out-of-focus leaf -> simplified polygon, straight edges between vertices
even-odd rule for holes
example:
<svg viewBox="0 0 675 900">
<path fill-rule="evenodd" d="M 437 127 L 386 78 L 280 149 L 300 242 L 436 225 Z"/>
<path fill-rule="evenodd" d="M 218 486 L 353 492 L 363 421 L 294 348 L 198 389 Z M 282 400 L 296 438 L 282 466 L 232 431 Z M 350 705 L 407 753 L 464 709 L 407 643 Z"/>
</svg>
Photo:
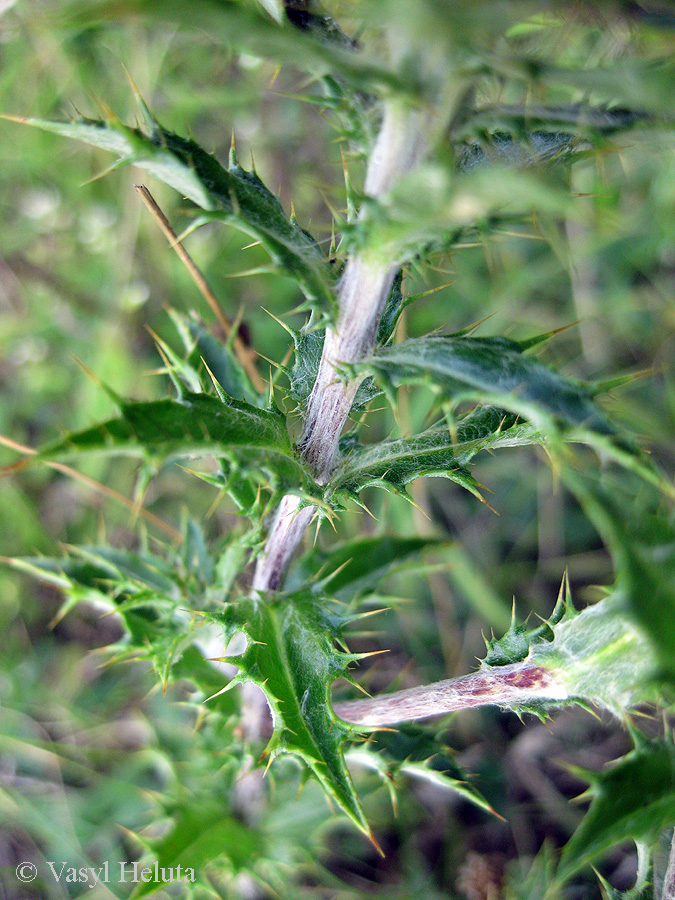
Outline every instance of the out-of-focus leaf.
<svg viewBox="0 0 675 900">
<path fill-rule="evenodd" d="M 484 227 L 498 219 L 515 222 L 531 218 L 533 212 L 549 215 L 567 215 L 574 212 L 574 199 L 556 176 L 541 166 L 520 167 L 501 164 L 497 175 L 496 166 L 478 166 L 462 171 L 453 170 L 447 165 L 429 162 L 420 165 L 399 180 L 389 193 L 375 201 L 367 200 L 363 207 L 366 212 L 349 230 L 348 239 L 369 258 L 402 264 L 455 244 L 468 232 L 478 227 Z"/>
<path fill-rule="evenodd" d="M 188 362 L 195 366 L 203 360 L 209 371 L 227 394 L 236 399 L 242 399 L 253 405 L 259 406 L 267 400 L 259 394 L 252 385 L 245 370 L 230 347 L 211 335 L 205 328 L 196 321 L 188 321 L 187 326 L 194 340 L 194 344 L 188 357 Z"/>
<path fill-rule="evenodd" d="M 570 134 L 562 132 L 553 133 L 543 132 L 533 132 L 521 141 L 510 135 L 501 133 L 493 133 L 480 142 L 475 141 L 458 148 L 457 168 L 465 171 L 495 163 L 513 166 L 527 167 L 543 163 L 559 162 L 569 158 L 574 151 L 576 142 Z"/>
<path fill-rule="evenodd" d="M 524 874 L 522 860 L 514 861 L 509 868 L 504 887 L 504 900 L 561 900 L 562 896 L 558 890 L 552 886 L 555 867 L 555 854 L 552 846 L 546 842 L 532 861 L 526 874 Z"/>
<path fill-rule="evenodd" d="M 479 108 L 466 117 L 457 133 L 469 133 L 476 129 L 489 128 L 492 132 L 501 128 L 513 131 L 527 141 L 531 131 L 538 129 L 573 129 L 575 135 L 610 134 L 628 129 L 640 123 L 649 122 L 650 116 L 645 112 L 618 107 L 592 106 L 580 104 L 572 104 L 555 106 L 502 104 L 498 106 L 490 106 Z M 545 137 L 556 136 L 534 131 Z M 568 141 L 572 135 L 567 135 Z"/>
<path fill-rule="evenodd" d="M 625 612 L 635 620 L 654 646 L 656 657 L 662 676 L 675 681 L 675 530 L 668 518 L 649 509 L 636 510 L 629 517 L 616 497 L 570 470 L 563 472 L 564 481 L 573 492 L 609 547 L 617 572 L 617 581 L 625 597 Z"/>
<path fill-rule="evenodd" d="M 191 876 L 188 870 L 193 872 L 195 881 L 208 865 L 219 862 L 234 873 L 253 870 L 257 861 L 265 857 L 265 844 L 262 834 L 234 817 L 221 804 L 203 797 L 189 799 L 176 814 L 170 831 L 158 841 L 151 841 L 149 847 L 154 860 L 143 859 L 139 864 L 139 870 L 146 868 L 150 870 L 148 881 L 143 878 L 131 896 L 132 900 L 139 900 L 157 891 L 162 884 L 162 869 L 166 870 L 166 881 L 170 881 L 167 870 L 173 869 L 173 881 L 183 881 Z M 154 881 L 155 859 L 159 875 L 159 882 Z M 181 879 L 178 878 L 178 866 L 181 866 Z"/>
<path fill-rule="evenodd" d="M 641 736 L 635 749 L 614 763 L 612 767 L 600 774 L 576 769 L 577 773 L 591 781 L 588 791 L 592 799 L 591 805 L 583 821 L 563 850 L 555 879 L 560 886 L 581 869 L 590 864 L 616 844 L 629 839 L 653 843 L 665 828 L 675 823 L 675 749 L 670 739 L 649 741 Z"/>
<path fill-rule="evenodd" d="M 325 22 L 315 28 L 292 27 L 291 22 L 278 23 L 250 5 L 228 0 L 190 0 L 186 2 L 165 2 L 158 4 L 150 0 L 95 0 L 84 5 L 80 3 L 71 4 L 65 14 L 60 10 L 59 21 L 73 21 L 80 26 L 103 20 L 115 21 L 141 16 L 169 21 L 204 30 L 224 43 L 257 56 L 273 59 L 310 71 L 313 75 L 334 74 L 359 90 L 392 89 L 414 94 L 419 87 L 400 77 L 398 73 L 373 59 L 372 54 L 361 52 L 351 43 L 336 39 L 336 28 Z"/>
</svg>

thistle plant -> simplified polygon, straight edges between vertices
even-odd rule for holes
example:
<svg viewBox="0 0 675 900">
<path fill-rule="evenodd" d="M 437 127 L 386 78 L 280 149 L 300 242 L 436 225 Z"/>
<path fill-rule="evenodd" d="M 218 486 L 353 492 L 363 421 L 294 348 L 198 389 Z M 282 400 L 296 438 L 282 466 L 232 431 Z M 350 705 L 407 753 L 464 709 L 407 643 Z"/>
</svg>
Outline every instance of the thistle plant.
<svg viewBox="0 0 675 900">
<path fill-rule="evenodd" d="M 71 548 L 66 556 L 14 558 L 10 563 L 64 592 L 63 615 L 83 600 L 100 602 L 124 622 L 124 637 L 112 648 L 115 658 L 150 659 L 163 686 L 187 677 L 212 716 L 225 723 L 229 816 L 207 809 L 197 829 L 213 857 L 224 857 L 233 872 L 282 885 L 281 866 L 250 842 L 258 823 L 241 804 L 271 804 L 262 775 L 292 757 L 360 831 L 378 846 L 349 766 L 372 768 L 386 780 L 407 773 L 456 790 L 490 815 L 490 804 L 441 751 L 431 732 L 404 724 L 486 704 L 546 719 L 564 704 L 608 711 L 626 726 L 636 746 L 605 773 L 587 773 L 591 806 L 557 861 L 540 856 L 524 885 L 505 887 L 507 897 L 559 897 L 571 879 L 622 840 L 635 840 L 641 853 L 634 897 L 649 897 L 653 848 L 675 822 L 675 751 L 670 737 L 647 737 L 634 726 L 630 713 L 653 703 L 668 710 L 675 669 L 675 534 L 671 520 L 673 480 L 606 400 L 635 377 L 623 371 L 587 381 L 564 374 L 572 361 L 549 365 L 544 355 L 569 320 L 545 330 L 512 321 L 522 338 L 493 333 L 489 323 L 458 322 L 448 302 L 443 332 L 406 336 L 408 309 L 426 293 L 410 287 L 444 259 L 461 269 L 464 249 L 504 232 L 519 240 L 545 237 L 562 254 L 561 222 L 584 222 L 585 206 L 570 185 L 575 165 L 617 153 L 622 144 L 669 131 L 667 48 L 675 33 L 671 14 L 621 2 L 582 5 L 512 3 L 385 3 L 325 11 L 308 2 L 216 3 L 197 0 L 179 5 L 97 3 L 71 15 L 104 21 L 132 15 L 167 19 L 223 37 L 240 51 L 307 70 L 313 79 L 305 97 L 332 123 L 343 150 L 346 194 L 329 236 L 313 234 L 238 157 L 235 134 L 227 163 L 163 125 L 136 90 L 142 125 L 127 125 L 107 110 L 102 118 L 20 119 L 26 124 L 100 148 L 169 186 L 190 205 L 191 225 L 177 238 L 144 185 L 138 189 L 193 272 L 224 329 L 219 341 L 195 318 L 170 310 L 178 345 L 156 339 L 170 391 L 163 399 L 141 401 L 120 397 L 112 386 L 100 385 L 117 407 L 116 415 L 45 445 L 8 470 L 44 463 L 72 473 L 69 463 L 92 454 L 140 459 L 135 506 L 167 543 L 165 553 L 150 550 L 146 536 L 133 552 L 104 545 Z M 577 609 L 567 574 L 547 621 L 513 619 L 505 634 L 490 638 L 480 667 L 457 678 L 360 697 L 330 691 L 337 680 L 359 686 L 358 662 L 371 652 L 348 649 L 379 605 L 388 605 L 385 579 L 393 573 L 438 571 L 433 555 L 452 559 L 462 549 L 435 536 L 396 533 L 384 517 L 376 534 L 334 537 L 344 516 L 365 505 L 375 489 L 417 503 L 420 478 L 447 478 L 478 507 L 490 498 L 473 471 L 480 453 L 537 447 L 536 466 L 551 466 L 561 487 L 575 499 L 611 554 L 616 577 L 596 603 Z M 299 301 L 279 325 L 287 342 L 268 377 L 182 246 L 189 233 L 211 222 L 241 231 L 267 251 L 270 272 L 294 282 Z M 177 462 L 231 501 L 242 522 L 209 547 L 197 522 L 165 525 L 143 510 L 143 493 L 156 473 Z M 624 83 L 570 55 L 564 63 L 534 51 L 567 33 L 583 45 L 599 28 L 596 19 L 620 28 L 635 84 Z M 168 862 L 187 821 L 175 813 L 166 835 L 146 841 L 149 854 Z M 410 396 L 428 410 L 425 425 L 407 430 Z M 651 38 L 662 56 L 648 62 L 630 55 Z M 373 441 L 384 406 L 392 412 L 391 433 Z M 361 188 L 352 187 L 359 164 L 366 168 Z M 313 547 L 306 537 L 315 526 L 321 533 Z M 412 733 L 425 749 L 412 753 Z"/>
</svg>

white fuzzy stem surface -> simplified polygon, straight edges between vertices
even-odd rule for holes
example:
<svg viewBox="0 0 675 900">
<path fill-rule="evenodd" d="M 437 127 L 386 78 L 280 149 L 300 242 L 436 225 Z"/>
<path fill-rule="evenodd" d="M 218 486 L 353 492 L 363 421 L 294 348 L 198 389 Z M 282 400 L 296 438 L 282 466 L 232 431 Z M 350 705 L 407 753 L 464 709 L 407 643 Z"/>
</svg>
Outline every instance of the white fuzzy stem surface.
<svg viewBox="0 0 675 900">
<path fill-rule="evenodd" d="M 561 701 L 569 698 L 569 691 L 554 671 L 528 661 L 482 670 L 465 676 L 376 697 L 335 703 L 333 707 L 337 715 L 349 722 L 367 726 L 387 726 L 469 708 L 487 705 L 513 707 L 537 700 Z"/>
<path fill-rule="evenodd" d="M 310 395 L 299 447 L 300 456 L 320 485 L 328 482 L 336 463 L 338 442 L 351 408 L 361 378 L 344 379 L 338 372 L 341 365 L 355 363 L 369 355 L 374 348 L 380 319 L 398 267 L 398 261 L 383 259 L 373 252 L 354 256 L 347 262 L 338 290 L 338 319 L 335 330 L 328 327 L 316 382 Z M 382 125 L 367 169 L 365 193 L 376 199 L 389 191 L 399 178 L 415 166 L 424 151 L 424 113 L 392 101 L 386 105 Z M 316 513 L 316 507 L 301 507 L 297 496 L 287 495 L 282 499 L 272 523 L 265 548 L 258 561 L 252 587 L 261 592 L 277 590 L 281 586 L 284 574 L 308 524 Z"/>
</svg>

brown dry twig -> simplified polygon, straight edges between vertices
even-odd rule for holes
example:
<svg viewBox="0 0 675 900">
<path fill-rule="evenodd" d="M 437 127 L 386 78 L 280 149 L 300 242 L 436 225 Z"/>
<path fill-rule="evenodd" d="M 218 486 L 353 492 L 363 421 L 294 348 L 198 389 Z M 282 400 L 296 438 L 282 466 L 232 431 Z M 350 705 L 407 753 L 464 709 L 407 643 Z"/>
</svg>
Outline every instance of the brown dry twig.
<svg viewBox="0 0 675 900">
<path fill-rule="evenodd" d="M 233 330 L 233 325 L 223 312 L 213 292 L 208 283 L 181 242 L 164 214 L 145 185 L 133 185 L 144 203 L 153 216 L 172 247 L 187 269 L 195 284 L 202 294 L 218 321 L 229 340 Z M 261 392 L 266 390 L 265 384 L 257 370 L 255 361 L 257 357 L 256 353 L 246 345 L 238 334 L 234 334 L 232 341 L 232 347 L 237 358 L 244 368 L 254 387 Z"/>
</svg>

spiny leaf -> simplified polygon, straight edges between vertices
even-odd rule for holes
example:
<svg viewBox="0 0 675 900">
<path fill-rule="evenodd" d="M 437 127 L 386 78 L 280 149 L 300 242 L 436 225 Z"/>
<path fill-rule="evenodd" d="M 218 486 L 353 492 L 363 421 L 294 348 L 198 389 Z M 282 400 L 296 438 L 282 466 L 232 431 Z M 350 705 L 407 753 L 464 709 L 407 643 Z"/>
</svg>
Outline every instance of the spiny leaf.
<svg viewBox="0 0 675 900">
<path fill-rule="evenodd" d="M 553 133 L 543 132 L 533 132 L 521 141 L 508 134 L 496 132 L 487 136 L 484 140 L 463 145 L 458 152 L 457 165 L 460 170 L 468 171 L 477 167 L 489 165 L 496 163 L 524 167 L 543 163 L 558 162 L 568 159 L 575 149 L 576 143 L 572 135 L 562 132 Z"/>
<path fill-rule="evenodd" d="M 384 577 L 420 564 L 421 558 L 425 551 L 434 549 L 446 543 L 436 539 L 419 537 L 401 537 L 385 535 L 376 537 L 357 538 L 337 545 L 327 552 L 315 547 L 293 565 L 286 578 L 286 587 L 290 590 L 299 589 L 305 585 L 314 592 L 322 591 L 343 602 L 349 602 L 356 596 L 375 589 Z"/>
<path fill-rule="evenodd" d="M 573 492 L 609 547 L 617 572 L 617 582 L 624 596 L 625 612 L 632 617 L 648 637 L 653 646 L 660 673 L 671 681 L 675 680 L 675 529 L 669 519 L 648 506 L 635 511 L 628 517 L 625 513 L 625 505 L 614 496 L 571 470 L 564 470 L 563 475 L 565 482 Z M 618 485 L 617 493 L 625 489 Z"/>
<path fill-rule="evenodd" d="M 195 641 L 197 628 L 205 621 L 196 619 L 190 611 L 211 606 L 211 593 L 203 570 L 186 570 L 180 555 L 173 555 L 166 559 L 147 553 L 136 553 L 105 546 L 85 546 L 70 549 L 70 555 L 60 559 L 40 557 L 9 560 L 9 564 L 39 580 L 52 584 L 66 595 L 55 621 L 61 618 L 82 601 L 95 601 L 121 616 L 127 632 L 122 640 L 111 649 L 118 658 L 142 658 L 150 660 L 160 678 L 166 684 L 172 667 Z"/>
<path fill-rule="evenodd" d="M 550 671 L 553 693 L 547 693 L 546 678 L 541 695 L 533 704 L 518 705 L 519 711 L 532 711 L 537 713 L 560 702 L 574 702 L 599 706 L 624 719 L 628 710 L 640 703 L 650 703 L 658 699 L 658 691 L 653 679 L 657 662 L 657 656 L 643 630 L 632 621 L 625 607 L 625 597 L 619 587 L 597 603 L 579 612 L 574 611 L 567 583 L 565 579 L 555 608 L 549 620 L 531 629 L 517 624 L 514 617 L 506 634 L 500 639 L 487 641 L 487 653 L 481 669 L 492 671 L 498 678 L 499 668 L 524 661 L 542 671 Z"/>
<path fill-rule="evenodd" d="M 448 477 L 480 497 L 479 486 L 465 467 L 480 450 L 545 442 L 543 437 L 527 423 L 517 423 L 517 415 L 492 407 L 482 407 L 465 416 L 452 430 L 446 424 L 435 426 L 413 437 L 386 441 L 373 445 L 365 446 L 352 439 L 342 443 L 343 461 L 328 486 L 329 492 L 353 494 L 371 485 L 402 491 L 408 483 L 421 476 Z"/>
<path fill-rule="evenodd" d="M 359 90 L 392 89 L 414 95 L 418 86 L 401 77 L 393 70 L 373 59 L 372 53 L 362 52 L 350 41 L 326 40 L 327 29 L 335 37 L 335 30 L 326 28 L 306 29 L 292 27 L 290 22 L 279 23 L 249 5 L 229 0 L 193 0 L 189 3 L 157 3 L 152 0 L 134 0 L 133 5 L 121 0 L 92 0 L 84 7 L 79 2 L 59 12 L 59 21 L 77 22 L 81 25 L 106 19 L 115 20 L 139 16 L 154 19 L 160 17 L 172 22 L 203 30 L 217 40 L 263 58 L 273 59 L 307 70 L 313 75 L 332 73 Z"/>
<path fill-rule="evenodd" d="M 551 106 L 532 104 L 521 105 L 511 104 L 502 104 L 495 106 L 486 106 L 475 110 L 462 121 L 461 128 L 455 130 L 454 135 L 461 135 L 485 128 L 492 130 L 504 128 L 526 138 L 534 129 L 566 129 L 573 128 L 575 134 L 591 137 L 597 134 L 610 134 L 628 129 L 636 125 L 650 120 L 650 115 L 646 112 L 619 107 L 593 106 L 586 104 L 574 104 Z"/>
<path fill-rule="evenodd" d="M 234 225 L 260 242 L 268 252 L 280 270 L 298 281 L 310 302 L 322 301 L 324 305 L 332 303 L 331 276 L 326 258 L 317 244 L 306 231 L 287 218 L 277 197 L 268 190 L 255 172 L 244 170 L 232 156 L 229 168 L 224 168 L 215 157 L 207 153 L 193 140 L 184 138 L 166 130 L 153 119 L 148 122 L 149 134 L 126 126 L 111 116 L 107 122 L 82 119 L 70 122 L 59 122 L 25 117 L 19 121 L 65 137 L 76 139 L 116 154 L 122 162 L 133 163 L 171 186 L 207 212 L 207 218 L 221 220 Z"/>
<path fill-rule="evenodd" d="M 452 791 L 459 794 L 475 806 L 494 815 L 494 810 L 452 758 L 450 749 L 441 742 L 437 734 L 429 728 L 415 724 L 401 724 L 393 731 L 382 730 L 372 737 L 366 744 L 350 750 L 347 758 L 379 773 L 390 789 L 394 806 L 396 802 L 397 781 L 402 775 L 432 783 L 435 787 Z"/>
<path fill-rule="evenodd" d="M 675 749 L 671 740 L 651 740 L 641 739 L 637 747 L 601 774 L 585 773 L 591 783 L 589 792 L 593 798 L 589 810 L 581 824 L 563 850 L 555 881 L 560 886 L 581 869 L 591 863 L 618 843 L 629 839 L 654 843 L 663 829 L 675 824 Z"/>
<path fill-rule="evenodd" d="M 521 344 L 502 337 L 441 336 L 433 335 L 408 340 L 396 345 L 382 348 L 369 357 L 364 368 L 386 385 L 410 383 L 427 384 L 449 400 L 472 399 L 495 403 L 517 414 L 523 415 L 537 427 L 550 431 L 553 419 L 573 425 L 582 425 L 604 434 L 613 434 L 613 429 L 594 404 L 591 390 L 580 382 L 562 377 L 533 357 L 524 355 Z"/>
<path fill-rule="evenodd" d="M 186 323 L 193 340 L 193 346 L 185 349 L 189 351 L 188 361 L 197 368 L 201 362 L 205 363 L 209 371 L 228 395 L 236 399 L 242 399 L 255 406 L 262 406 L 266 399 L 257 392 L 251 383 L 245 370 L 230 347 L 213 336 L 198 321 L 190 320 Z"/>
<path fill-rule="evenodd" d="M 561 587 L 556 605 L 548 620 L 533 628 L 528 628 L 527 623 L 517 624 L 514 607 L 510 626 L 506 633 L 500 638 L 487 641 L 487 652 L 482 664 L 488 666 L 494 666 L 505 665 L 526 659 L 534 646 L 543 642 L 549 643 L 554 640 L 555 634 L 554 629 L 561 621 L 572 618 L 576 615 L 572 602 L 566 577 Z"/>
<path fill-rule="evenodd" d="M 333 609 L 326 603 L 319 607 L 314 595 L 301 592 L 289 595 L 248 598 L 228 606 L 224 613 L 213 618 L 224 625 L 226 641 L 239 630 L 245 634 L 248 642 L 246 651 L 230 660 L 240 668 L 236 680 L 254 682 L 264 690 L 273 714 L 274 733 L 266 752 L 271 758 L 284 753 L 292 754 L 306 764 L 327 793 L 362 831 L 372 837 L 344 760 L 343 750 L 345 742 L 354 735 L 352 729 L 336 717 L 330 705 L 330 686 L 337 677 L 349 677 L 347 666 L 353 657 L 335 649 L 333 641 L 339 637 L 344 619 L 338 608 Z"/>
<path fill-rule="evenodd" d="M 221 399 L 205 394 L 185 393 L 181 398 L 142 402 L 120 402 L 121 415 L 79 432 L 73 432 L 61 440 L 42 449 L 34 458 L 47 460 L 66 458 L 85 453 L 124 454 L 166 461 L 178 458 L 197 458 L 209 456 L 231 457 L 244 466 L 257 466 L 290 487 L 309 488 L 311 481 L 292 450 L 282 414 L 275 410 L 264 410 L 230 398 Z"/>
<path fill-rule="evenodd" d="M 366 487 L 375 486 L 404 493 L 406 484 L 423 475 L 445 477 L 460 484 L 476 496 L 480 496 L 478 484 L 465 467 L 458 461 L 448 427 L 433 428 L 415 437 L 381 442 L 369 447 L 353 442 L 342 464 L 329 484 L 329 495 L 356 495 Z"/>
</svg>

